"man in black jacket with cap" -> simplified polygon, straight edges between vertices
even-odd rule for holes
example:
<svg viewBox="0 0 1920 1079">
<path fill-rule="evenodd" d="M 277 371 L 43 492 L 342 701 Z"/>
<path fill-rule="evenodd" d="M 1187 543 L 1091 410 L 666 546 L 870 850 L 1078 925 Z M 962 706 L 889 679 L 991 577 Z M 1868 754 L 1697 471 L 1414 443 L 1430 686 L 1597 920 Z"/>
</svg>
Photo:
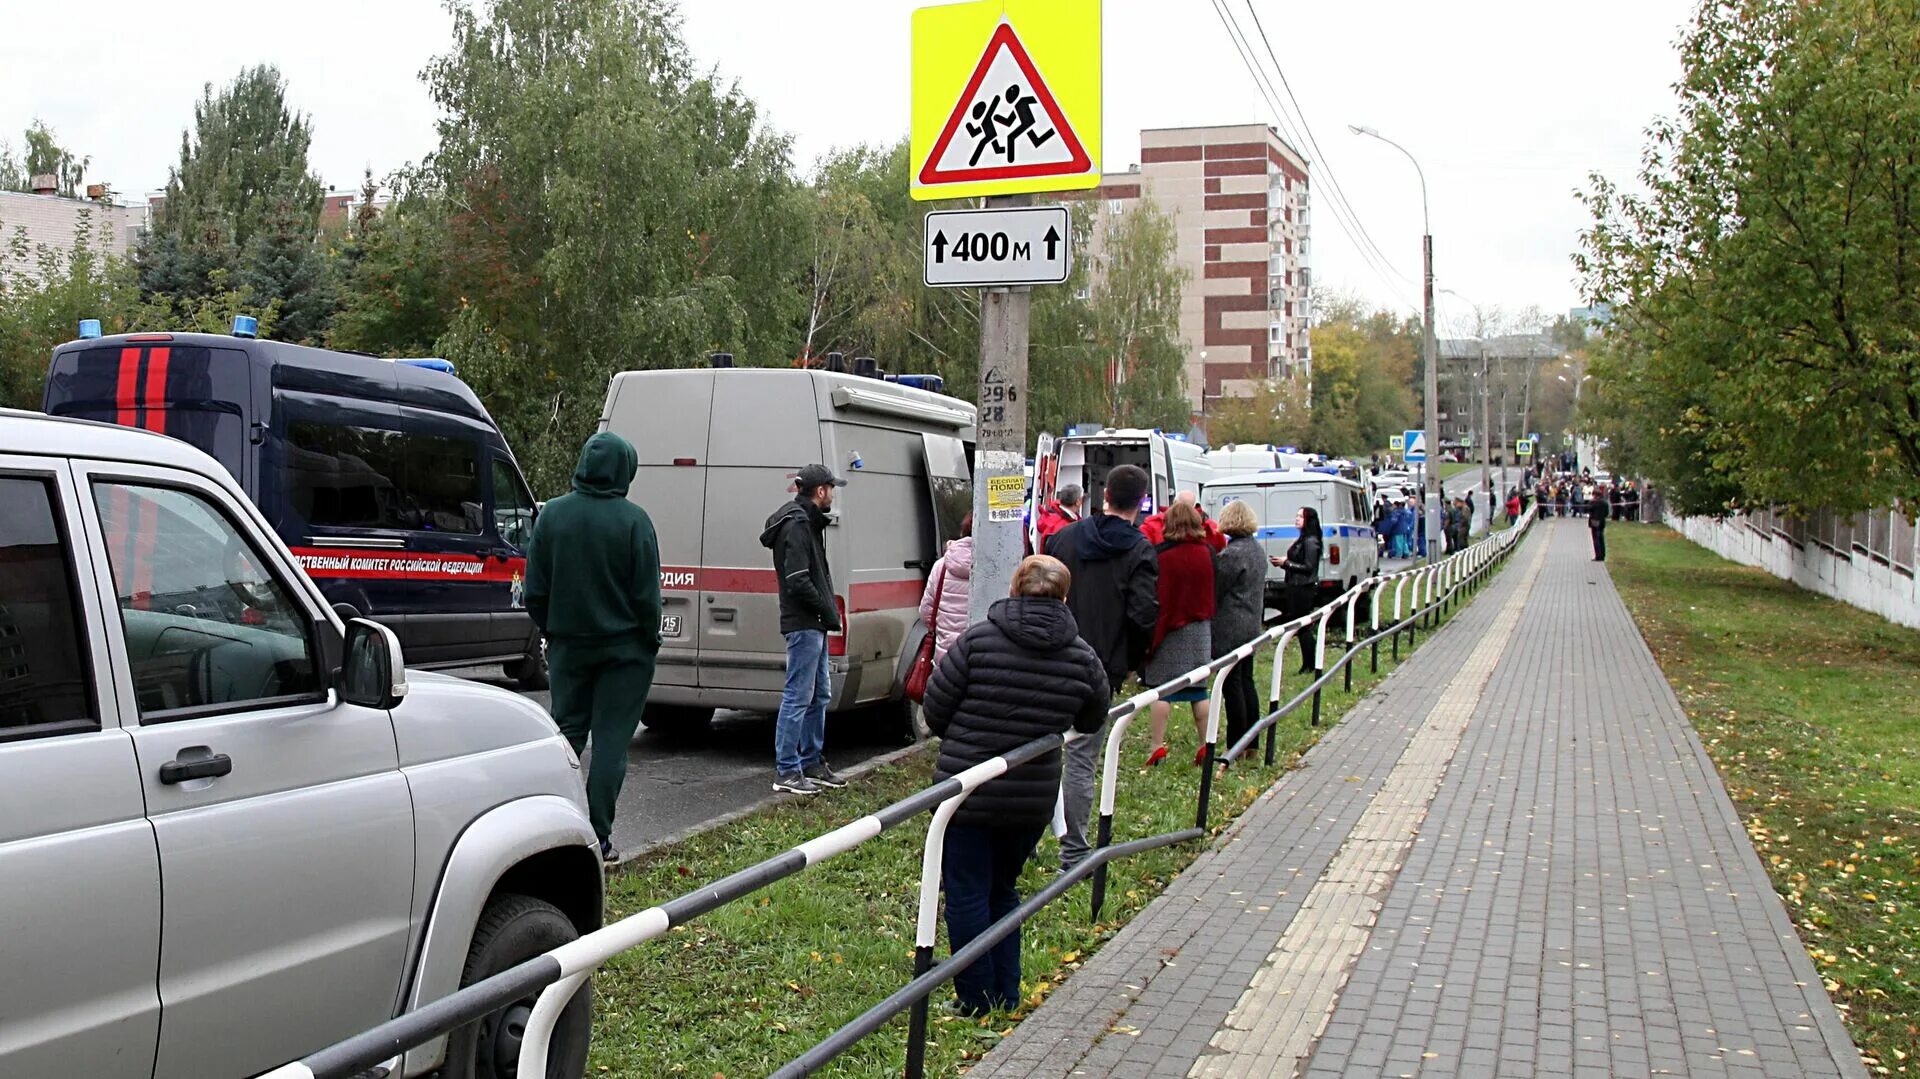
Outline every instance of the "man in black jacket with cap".
<svg viewBox="0 0 1920 1079">
<path fill-rule="evenodd" d="M 1065 600 L 1076 621 L 1078 633 L 1100 659 L 1111 689 L 1117 691 L 1130 673 L 1142 667 L 1159 617 L 1157 555 L 1136 524 L 1150 481 L 1144 469 L 1123 464 L 1107 473 L 1103 513 L 1089 515 L 1050 538 L 1045 552 L 1066 565 L 1074 585 Z M 1061 838 L 1062 870 L 1071 869 L 1091 852 L 1085 834 L 1093 800 L 1094 783 L 1105 740 L 1104 726 L 1098 736 L 1082 739 L 1067 748 L 1063 785 L 1066 831 Z"/>
<path fill-rule="evenodd" d="M 1604 493 L 1596 491 L 1587 508 L 1588 521 L 1592 543 L 1594 561 L 1604 562 L 1606 557 L 1605 530 L 1609 515 L 1609 503 Z"/>
<path fill-rule="evenodd" d="M 769 516 L 760 539 L 772 551 L 779 592 L 780 626 L 786 642 L 787 668 L 781 705 L 776 722 L 776 790 L 802 795 L 847 785 L 823 760 L 825 716 L 832 690 L 826 635 L 842 630 L 823 541 L 835 490 L 847 483 L 822 464 L 809 464 L 799 470 L 795 480 L 796 497 Z"/>
</svg>

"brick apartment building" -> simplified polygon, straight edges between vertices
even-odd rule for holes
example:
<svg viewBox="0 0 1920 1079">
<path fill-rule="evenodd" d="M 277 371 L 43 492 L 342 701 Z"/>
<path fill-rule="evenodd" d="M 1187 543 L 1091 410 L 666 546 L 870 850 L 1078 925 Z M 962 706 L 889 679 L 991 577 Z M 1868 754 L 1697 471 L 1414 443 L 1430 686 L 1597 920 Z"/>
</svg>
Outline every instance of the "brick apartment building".
<svg viewBox="0 0 1920 1079">
<path fill-rule="evenodd" d="M 122 258 L 132 250 L 146 226 L 144 207 L 118 205 L 106 200 L 108 190 L 102 185 L 91 185 L 89 199 L 61 198 L 49 182 L 35 193 L 0 192 L 0 271 L 38 273 L 37 253 L 42 247 L 69 253 L 76 247 L 77 232 L 85 221 L 89 235 L 88 244 Z M 28 244 L 24 257 L 15 257 L 12 241 L 23 233 Z"/>
<path fill-rule="evenodd" d="M 1187 389 L 1196 422 L 1223 396 L 1245 396 L 1265 378 L 1307 378 L 1311 372 L 1308 161 L 1268 126 L 1255 124 L 1143 130 L 1140 163 L 1125 173 L 1107 174 L 1093 196 L 1101 200 L 1094 241 L 1097 248 L 1105 224 L 1145 198 L 1173 217 L 1177 233 L 1176 260 L 1189 274 L 1182 300 L 1179 329 L 1187 348 Z"/>
</svg>

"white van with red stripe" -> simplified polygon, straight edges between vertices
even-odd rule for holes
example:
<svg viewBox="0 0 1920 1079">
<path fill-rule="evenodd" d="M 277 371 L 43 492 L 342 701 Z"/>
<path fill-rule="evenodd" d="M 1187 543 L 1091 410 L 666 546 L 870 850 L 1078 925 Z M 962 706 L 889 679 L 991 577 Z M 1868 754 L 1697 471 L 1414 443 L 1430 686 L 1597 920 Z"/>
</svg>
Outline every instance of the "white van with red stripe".
<svg viewBox="0 0 1920 1079">
<path fill-rule="evenodd" d="M 820 370 L 733 368 L 730 355 L 718 354 L 709 368 L 619 373 L 612 378 L 600 426 L 632 441 L 641 461 L 628 497 L 649 511 L 659 537 L 662 564 L 663 642 L 645 722 L 653 728 L 703 728 L 716 709 L 777 711 L 785 678 L 786 652 L 779 626 L 778 580 L 759 535 L 768 514 L 793 496 L 792 478 L 803 464 L 822 462 L 849 481 L 837 496 L 824 541 L 844 631 L 829 637 L 834 711 L 903 701 L 904 677 L 921 634 L 916 611 L 928 573 L 972 506 L 970 467 L 976 409 L 965 401 L 879 376 L 871 361 L 856 361 L 866 375 Z"/>
</svg>

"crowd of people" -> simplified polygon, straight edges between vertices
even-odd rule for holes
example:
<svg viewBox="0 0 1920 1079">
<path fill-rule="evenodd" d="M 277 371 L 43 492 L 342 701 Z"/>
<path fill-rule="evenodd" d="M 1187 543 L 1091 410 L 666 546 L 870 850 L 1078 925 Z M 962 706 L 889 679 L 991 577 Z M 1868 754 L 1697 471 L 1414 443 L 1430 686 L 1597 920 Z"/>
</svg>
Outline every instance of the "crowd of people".
<svg viewBox="0 0 1920 1079">
<path fill-rule="evenodd" d="M 1108 472 L 1096 512 L 1084 513 L 1085 492 L 1066 486 L 1038 515 L 1039 551 L 1029 553 L 983 622 L 968 622 L 974 565 L 970 517 L 929 574 L 919 610 L 934 640 L 922 711 L 929 730 L 942 740 L 935 775 L 944 779 L 1049 733 L 1076 730 L 1087 737 L 1010 769 L 974 793 L 951 821 L 942 862 L 950 945 L 958 950 L 1019 904 L 1016 880 L 1061 803 L 1060 870 L 1071 871 L 1093 852 L 1087 834 L 1110 702 L 1129 677 L 1161 685 L 1236 649 L 1262 632 L 1269 571 L 1282 572 L 1287 618 L 1309 613 L 1317 604 L 1324 545 L 1317 512 L 1303 507 L 1292 522 L 1299 534 L 1283 556 L 1270 556 L 1256 537 L 1262 524 L 1252 503 L 1234 500 L 1212 521 L 1191 491 L 1180 491 L 1166 509 L 1141 519 L 1151 480 L 1143 469 L 1125 464 Z M 638 465 L 633 447 L 615 434 L 602 433 L 584 446 L 570 493 L 545 505 L 530 545 L 526 606 L 548 641 L 554 719 L 578 752 L 589 744 L 623 748 L 631 740 L 650 687 L 660 642 L 660 552 L 649 517 L 625 497 Z M 775 789 L 805 796 L 847 784 L 824 760 L 825 713 L 832 693 L 827 638 L 842 627 L 822 537 L 841 477 L 817 462 L 797 470 L 793 498 L 772 512 L 761 535 L 778 579 L 780 624 L 787 650 L 785 685 L 775 726 Z M 1579 505 L 1595 525 L 1595 557 L 1604 557 L 1603 525 L 1608 516 L 1636 519 L 1640 495 L 1635 485 L 1595 485 L 1590 476 L 1530 475 L 1505 500 L 1509 516 L 1518 516 L 1530 496 L 1566 515 Z M 1019 937 L 1016 932 L 955 979 L 960 1010 L 974 1016 L 1018 1004 Z M 610 834 L 627 755 L 594 752 L 586 779 L 590 815 L 606 861 L 618 860 Z M 1229 744 L 1249 734 L 1261 714 L 1251 663 L 1238 664 L 1222 692 Z M 1189 702 L 1201 743 L 1209 716 L 1206 687 L 1195 687 L 1151 706 L 1149 767 L 1166 762 L 1172 704 Z M 1424 535 L 1418 507 L 1408 496 L 1378 505 L 1376 528 L 1394 555 L 1405 555 Z M 1446 503 L 1444 537 L 1451 551 L 1469 543 L 1472 495 Z M 1299 634 L 1302 671 L 1314 670 L 1318 643 L 1311 632 Z"/>
</svg>

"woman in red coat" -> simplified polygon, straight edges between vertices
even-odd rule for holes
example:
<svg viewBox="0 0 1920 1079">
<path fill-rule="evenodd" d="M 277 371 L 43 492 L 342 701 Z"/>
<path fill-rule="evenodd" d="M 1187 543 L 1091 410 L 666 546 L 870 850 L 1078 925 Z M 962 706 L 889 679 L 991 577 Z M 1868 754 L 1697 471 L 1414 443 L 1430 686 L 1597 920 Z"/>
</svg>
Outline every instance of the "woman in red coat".
<svg viewBox="0 0 1920 1079">
<path fill-rule="evenodd" d="M 1211 621 L 1214 615 L 1214 581 L 1213 554 L 1199 510 L 1191 502 L 1177 501 L 1167 510 L 1163 541 L 1157 545 L 1159 618 L 1143 679 L 1150 685 L 1159 685 L 1212 662 Z M 1204 682 L 1149 706 L 1153 751 L 1148 763 L 1155 766 L 1167 757 L 1167 727 L 1173 702 L 1191 703 L 1199 742 L 1204 742 L 1208 713 L 1208 688 Z M 1204 758 L 1204 747 L 1196 755 L 1196 763 Z"/>
</svg>

